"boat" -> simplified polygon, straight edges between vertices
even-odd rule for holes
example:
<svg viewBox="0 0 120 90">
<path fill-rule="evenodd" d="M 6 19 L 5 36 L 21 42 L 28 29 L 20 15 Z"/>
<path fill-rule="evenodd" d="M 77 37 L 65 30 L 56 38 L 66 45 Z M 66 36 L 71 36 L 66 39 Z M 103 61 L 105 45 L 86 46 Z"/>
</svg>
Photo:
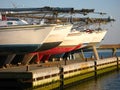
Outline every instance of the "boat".
<svg viewBox="0 0 120 90">
<path fill-rule="evenodd" d="M 60 45 L 64 40 L 65 36 L 66 38 L 69 32 L 70 32 L 73 25 L 71 24 L 58 24 L 54 29 L 54 30 L 50 32 L 50 33 L 44 41 L 40 48 L 38 49 L 34 52 L 29 54 L 25 54 L 24 59 L 22 61 L 23 65 L 24 64 L 29 61 L 30 61 L 29 58 L 30 57 L 34 57 L 32 56 L 37 55 L 37 53 L 51 50 L 56 47 Z M 45 55 L 43 54 L 39 55 L 38 54 L 39 59 L 43 57 Z"/>
<path fill-rule="evenodd" d="M 72 27 L 72 24 L 46 24 L 46 23 L 38 25 L 31 25 L 24 20 L 18 18 L 12 17 L 6 17 L 5 15 L 1 15 L 0 28 L 0 37 L 1 35 L 0 42 L 0 52 L 2 53 L 6 52 L 7 53 L 27 53 L 31 52 L 47 50 L 55 47 L 59 45 L 67 35 L 70 31 Z"/>
<path fill-rule="evenodd" d="M 44 41 L 41 47 L 37 50 L 38 52 L 50 49 L 56 47 L 62 43 L 64 39 L 68 34 L 70 32 L 73 25 L 71 24 L 57 24 L 54 29 L 55 30 L 52 30 Z"/>
<path fill-rule="evenodd" d="M 26 53 L 33 52 L 40 48 L 42 46 L 43 42 L 54 28 L 55 28 L 56 25 L 23 25 L 21 26 L 12 26 L 4 27 L 0 27 L 0 53 Z"/>
<path fill-rule="evenodd" d="M 87 29 L 82 32 L 86 32 L 87 34 L 88 35 L 84 35 L 84 39 L 85 37 L 84 42 L 83 40 L 84 44 L 79 48 L 83 48 L 87 46 L 91 46 L 94 45 L 99 46 L 100 43 L 104 38 L 107 32 L 107 30 L 106 29 L 102 29 L 100 28 L 95 30 Z M 85 41 L 86 38 L 88 40 Z M 79 49 L 78 47 L 77 49 Z M 86 43 L 88 44 L 85 44 Z"/>
<path fill-rule="evenodd" d="M 4 27 L 16 25 L 27 25 L 30 24 L 26 21 L 22 19 L 12 17 L 8 17 L 1 15 L 0 14 L 1 19 L 0 17 L 0 27 Z"/>
<path fill-rule="evenodd" d="M 96 31 L 97 30 L 91 32 L 91 33 L 86 31 L 78 32 L 79 31 L 74 32 L 70 32 L 63 42 L 57 47 L 52 49 L 41 52 L 38 53 L 43 54 L 58 54 L 68 52 L 79 48 L 83 48 L 85 46 L 89 45 L 93 43 L 95 44 L 96 42 L 96 44 L 101 42 L 101 41 L 104 37 L 107 31 L 108 30 L 100 30 Z"/>
<path fill-rule="evenodd" d="M 29 61 L 30 61 L 29 58 L 30 57 L 34 55 L 34 56 L 37 55 L 37 59 L 34 61 L 37 63 L 39 63 L 41 59 L 45 57 L 45 58 L 49 58 L 51 55 L 56 54 L 64 53 L 68 51 L 72 50 L 76 47 L 80 47 L 82 45 L 77 45 L 80 43 L 76 41 L 78 40 L 75 38 L 78 38 L 80 36 L 75 34 L 77 33 L 73 32 L 69 32 L 69 33 L 64 39 L 62 43 L 58 46 L 51 49 L 46 50 L 42 51 L 37 51 L 39 52 L 32 53 L 28 55 L 28 61 L 26 57 L 22 62 L 24 64 Z M 73 33 L 73 37 L 72 35 Z M 72 42 L 74 43 L 71 43 Z"/>
<path fill-rule="evenodd" d="M 69 29 L 63 30 L 66 29 L 65 28 L 62 30 L 56 30 L 58 26 L 59 27 L 61 26 L 57 25 L 54 25 L 50 24 L 52 25 L 33 25 L 17 26 L 1 27 L 0 30 L 0 37 L 1 35 L 0 42 L 0 52 L 3 53 L 25 53 L 39 51 L 46 50 L 57 46 L 62 42 L 63 38 L 67 35 L 70 30 L 69 26 L 64 26 L 64 25 L 60 27 L 65 27 Z M 61 34 L 56 37 L 56 38 L 52 40 L 52 39 L 54 36 L 55 32 L 60 31 L 63 32 L 63 31 L 64 30 L 65 34 L 61 35 Z"/>
<path fill-rule="evenodd" d="M 71 32 L 68 36 L 67 35 L 72 26 L 73 25 L 63 24 L 52 24 L 34 25 L 15 25 L 15 23 L 8 23 L 8 25 L 4 27 L 1 26 L 0 28 L 3 32 L 7 31 L 9 32 L 7 36 L 7 33 L 4 37 L 5 32 L 3 35 L 3 40 L 5 39 L 0 45 L 1 49 L 0 47 L 1 52 L 17 53 L 17 54 L 21 53 L 37 54 L 39 58 L 39 60 L 45 56 L 47 55 L 48 56 L 56 54 L 66 53 L 67 52 L 81 48 L 88 45 L 89 44 L 99 42 L 99 39 L 103 38 L 101 37 L 96 39 L 96 41 L 92 42 L 93 38 L 96 38 L 97 35 L 98 38 L 98 34 L 96 33 L 95 35 L 91 36 L 90 34 L 92 34 L 95 32 L 84 31 L 86 32 Z M 62 8 L 61 10 L 58 8 L 52 8 L 52 9 L 47 7 L 47 8 L 37 10 L 39 9 L 34 8 L 30 9 L 31 8 L 25 9 L 9 9 L 1 9 L 1 11 L 6 13 L 9 11 L 10 13 L 4 15 L 8 15 L 12 14 L 12 16 L 19 17 L 23 15 L 23 17 L 26 16 L 28 17 L 29 15 L 27 14 L 32 14 L 37 12 L 30 12 L 24 13 L 26 12 L 16 13 L 19 11 L 42 11 L 42 14 L 44 10 L 45 15 L 42 15 L 42 17 L 37 17 L 33 15 L 32 18 L 41 18 L 41 21 L 46 15 L 46 10 L 47 12 L 51 12 L 53 13 L 52 17 L 47 16 L 48 21 L 56 21 L 60 19 L 62 21 L 60 18 L 56 18 L 58 17 L 58 13 L 67 13 L 72 11 L 73 13 L 73 8 L 69 10 L 67 9 Z M 78 23 L 81 20 L 86 21 L 86 19 L 77 19 Z M 75 10 L 76 13 L 80 13 L 81 11 L 82 10 Z M 72 16 L 69 21 L 72 23 Z M 8 31 L 14 31 L 13 36 L 11 35 L 13 33 L 11 32 Z M 24 34 L 26 33 L 30 33 L 33 35 Z M 67 16 L 67 21 L 65 18 L 65 21 L 69 22 L 68 21 L 68 17 Z M 83 12 L 86 12 L 87 14 L 86 10 L 84 11 L 83 9 Z M 43 30 L 39 30 L 40 27 Z M 65 36 L 67 36 L 67 37 L 64 39 Z M 5 19 L 7 18 L 3 18 L 1 19 Z M 94 10 L 91 11 L 94 12 Z M 10 38 L 8 36 L 9 34 Z M 9 41 L 6 40 L 10 40 L 11 41 Z M 14 14 L 11 13 L 13 12 Z M 10 26 L 13 25 L 15 26 Z M 31 30 L 30 32 L 28 31 Z M 96 19 L 95 21 L 97 21 Z M 64 35 L 63 33 L 64 31 Z M 54 11 L 56 12 L 53 12 Z M 89 11 L 88 12 L 89 14 Z M 31 15 L 30 16 L 31 18 Z M 17 32 L 18 31 L 20 32 Z M 42 32 L 39 32 L 40 31 Z M 17 33 L 19 34 L 16 34 Z M 19 37 L 21 38 L 18 38 Z M 26 38 L 23 38 L 24 37 Z M 11 42 L 12 41 L 14 42 Z"/>
<path fill-rule="evenodd" d="M 85 30 L 83 31 L 76 31 L 70 32 L 66 38 L 64 40 L 59 46 L 48 50 L 42 51 L 37 53 L 38 56 L 39 54 L 39 59 L 37 59 L 37 61 L 38 63 L 40 59 L 41 61 L 43 57 L 45 57 L 44 59 L 48 60 L 51 55 L 61 54 L 64 53 L 68 52 L 82 48 L 84 48 L 86 46 L 93 44 L 93 43 L 96 44 L 100 43 L 101 41 L 104 37 L 107 32 L 107 30 L 91 30 L 87 31 L 89 30 Z"/>
</svg>

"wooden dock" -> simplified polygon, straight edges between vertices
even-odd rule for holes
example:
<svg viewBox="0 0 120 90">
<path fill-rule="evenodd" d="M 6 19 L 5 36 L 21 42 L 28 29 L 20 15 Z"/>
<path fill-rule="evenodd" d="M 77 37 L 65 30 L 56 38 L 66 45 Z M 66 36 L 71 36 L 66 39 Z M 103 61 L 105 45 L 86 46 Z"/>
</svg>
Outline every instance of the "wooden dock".
<svg viewBox="0 0 120 90">
<path fill-rule="evenodd" d="M 82 80 L 93 77 L 97 77 L 97 76 L 102 74 L 105 73 L 109 72 L 113 70 L 119 70 L 120 66 L 120 57 L 111 57 L 113 58 L 108 58 L 92 61 L 72 63 L 71 65 L 71 63 L 67 65 L 55 66 L 47 66 L 49 67 L 39 65 L 25 66 L 14 67 L 10 68 L 0 69 L 0 88 L 2 87 L 6 87 L 10 88 L 16 86 L 23 86 L 23 88 L 35 88 L 39 87 L 40 89 L 41 90 L 45 90 L 45 88 L 50 89 L 60 88 L 62 84 L 63 85 L 64 85 L 63 87 L 77 81 Z M 8 80 L 10 84 L 9 83 L 7 87 L 6 81 L 7 82 Z M 64 69 L 62 69 L 63 72 L 60 71 L 60 67 Z M 10 83 L 10 79 L 13 82 L 15 83 Z M 17 85 L 15 84 L 20 83 Z"/>
</svg>

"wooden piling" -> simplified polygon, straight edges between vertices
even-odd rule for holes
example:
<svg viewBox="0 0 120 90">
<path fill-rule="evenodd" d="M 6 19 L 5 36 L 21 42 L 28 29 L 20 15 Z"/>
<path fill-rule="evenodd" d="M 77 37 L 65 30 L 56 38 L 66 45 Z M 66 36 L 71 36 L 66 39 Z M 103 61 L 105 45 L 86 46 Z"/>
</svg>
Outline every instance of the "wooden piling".
<svg viewBox="0 0 120 90">
<path fill-rule="evenodd" d="M 60 77 L 60 90 L 64 90 L 64 71 L 63 67 L 59 67 Z"/>
<path fill-rule="evenodd" d="M 117 56 L 117 71 L 119 71 L 119 58 Z"/>
<path fill-rule="evenodd" d="M 97 77 L 97 63 L 95 59 L 94 61 L 94 75 L 96 79 Z"/>
<path fill-rule="evenodd" d="M 26 71 L 29 71 L 29 65 L 26 66 Z"/>
</svg>

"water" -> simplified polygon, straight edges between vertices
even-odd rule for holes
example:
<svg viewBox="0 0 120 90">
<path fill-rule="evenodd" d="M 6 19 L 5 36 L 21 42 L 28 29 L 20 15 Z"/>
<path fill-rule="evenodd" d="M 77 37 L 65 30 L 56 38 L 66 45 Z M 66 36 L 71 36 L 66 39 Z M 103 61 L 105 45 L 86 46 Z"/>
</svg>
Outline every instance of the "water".
<svg viewBox="0 0 120 90">
<path fill-rule="evenodd" d="M 108 57 L 112 57 L 112 51 L 110 50 L 105 50 L 107 51 L 103 50 L 105 51 L 99 50 L 98 51 L 99 57 L 107 58 Z M 91 58 L 89 57 L 93 56 L 93 52 L 84 52 L 84 54 L 86 58 Z M 116 55 L 116 56 L 120 56 L 120 50 L 117 50 Z"/>
</svg>

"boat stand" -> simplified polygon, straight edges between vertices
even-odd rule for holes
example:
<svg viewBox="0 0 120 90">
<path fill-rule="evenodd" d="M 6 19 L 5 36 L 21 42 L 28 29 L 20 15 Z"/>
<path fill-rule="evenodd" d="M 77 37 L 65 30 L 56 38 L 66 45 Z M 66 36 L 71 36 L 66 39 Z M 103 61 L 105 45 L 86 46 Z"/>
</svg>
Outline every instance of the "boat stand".
<svg viewBox="0 0 120 90">
<path fill-rule="evenodd" d="M 95 60 L 99 60 L 99 56 L 95 45 L 92 46 L 94 55 Z"/>
<path fill-rule="evenodd" d="M 29 54 L 25 54 L 25 55 L 21 63 L 21 64 L 26 65 L 27 65 L 36 54 L 37 53 L 27 53 Z"/>
<path fill-rule="evenodd" d="M 9 55 L 8 55 L 6 60 L 5 61 L 3 65 L 9 65 L 12 61 L 16 55 L 17 54 L 11 54 Z"/>
</svg>

